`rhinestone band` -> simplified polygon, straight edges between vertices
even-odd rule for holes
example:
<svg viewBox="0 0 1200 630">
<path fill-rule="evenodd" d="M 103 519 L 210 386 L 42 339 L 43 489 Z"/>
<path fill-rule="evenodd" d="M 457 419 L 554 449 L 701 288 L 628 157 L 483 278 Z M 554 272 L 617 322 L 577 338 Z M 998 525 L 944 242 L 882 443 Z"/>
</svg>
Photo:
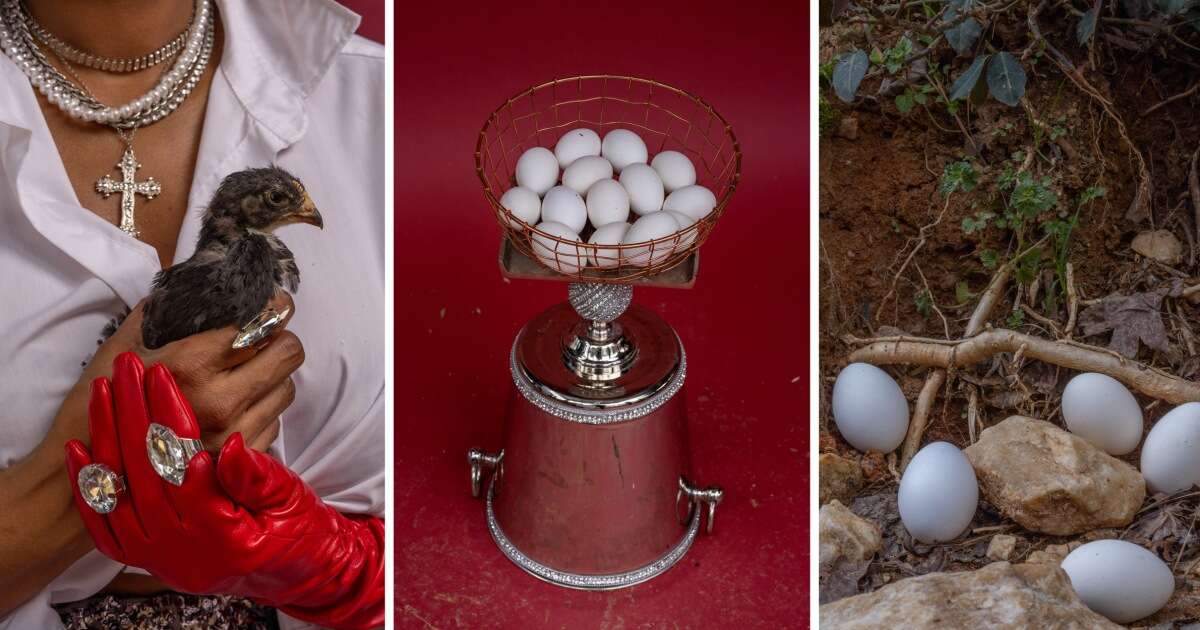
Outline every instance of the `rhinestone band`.
<svg viewBox="0 0 1200 630">
<path fill-rule="evenodd" d="M 653 578 L 669 569 L 685 555 L 694 541 L 699 530 L 701 510 L 694 510 L 686 531 L 678 543 L 665 554 L 651 563 L 635 570 L 614 574 L 577 574 L 555 570 L 536 561 L 522 553 L 504 534 L 496 518 L 493 508 L 493 496 L 495 479 L 493 478 L 488 491 L 486 509 L 488 527 L 494 540 L 504 555 L 522 569 L 538 578 L 556 585 L 572 588 L 590 590 L 611 590 L 635 585 Z"/>
<path fill-rule="evenodd" d="M 81 50 L 56 37 L 30 16 L 29 22 L 30 30 L 37 39 L 66 60 L 90 68 L 115 73 L 127 73 L 143 70 L 154 66 L 173 57 L 185 48 L 189 28 L 186 29 L 165 45 L 149 54 L 134 58 L 114 58 L 98 56 Z"/>
<path fill-rule="evenodd" d="M 516 352 L 519 335 L 510 353 L 510 371 L 517 390 L 532 404 L 541 410 L 561 419 L 584 424 L 596 425 L 617 423 L 632 420 L 648 415 L 670 400 L 682 388 L 686 375 L 686 355 L 680 342 L 680 351 L 679 364 L 670 380 L 660 391 L 632 408 L 608 410 L 584 409 L 565 404 L 547 397 L 539 392 L 523 373 L 517 361 Z"/>
</svg>

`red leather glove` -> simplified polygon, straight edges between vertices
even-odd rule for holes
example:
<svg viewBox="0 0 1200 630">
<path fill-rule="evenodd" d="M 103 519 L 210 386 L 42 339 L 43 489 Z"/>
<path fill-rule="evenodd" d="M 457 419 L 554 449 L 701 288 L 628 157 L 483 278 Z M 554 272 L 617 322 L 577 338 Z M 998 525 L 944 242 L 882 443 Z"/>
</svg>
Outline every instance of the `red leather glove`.
<svg viewBox="0 0 1200 630">
<path fill-rule="evenodd" d="M 173 588 L 190 593 L 239 595 L 278 608 L 295 618 L 335 628 L 368 628 L 384 624 L 384 523 L 377 517 L 343 515 L 322 502 L 312 489 L 279 461 L 246 447 L 239 433 L 228 437 L 215 464 L 207 451 L 191 459 L 182 486 L 175 486 L 158 477 L 147 457 L 145 438 L 151 421 L 164 425 L 181 437 L 199 438 L 200 431 L 192 411 L 167 369 L 159 363 L 145 373 L 140 359 L 130 352 L 116 358 L 112 382 L 103 377 L 92 382 L 89 416 L 92 452 L 76 439 L 66 444 L 67 464 L 77 507 L 98 549 L 118 562 L 143 568 Z M 106 515 L 96 512 L 82 500 L 77 483 L 78 470 L 94 461 L 125 477 L 126 491 L 119 493 L 116 508 Z"/>
</svg>

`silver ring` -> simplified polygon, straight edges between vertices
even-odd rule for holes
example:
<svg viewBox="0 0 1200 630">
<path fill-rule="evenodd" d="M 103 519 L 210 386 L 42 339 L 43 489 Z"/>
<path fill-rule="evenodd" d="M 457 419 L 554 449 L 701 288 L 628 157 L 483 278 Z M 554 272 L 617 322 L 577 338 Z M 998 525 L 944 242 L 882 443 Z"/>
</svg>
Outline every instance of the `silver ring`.
<svg viewBox="0 0 1200 630">
<path fill-rule="evenodd" d="M 257 315 L 241 329 L 239 333 L 232 342 L 232 349 L 241 349 L 255 345 L 265 339 L 280 325 L 285 321 L 290 312 L 290 307 L 285 307 L 281 312 L 269 307 Z"/>
<path fill-rule="evenodd" d="M 117 505 L 118 495 L 126 489 L 123 478 L 104 464 L 87 464 L 78 471 L 77 482 L 81 496 L 86 504 L 97 513 L 104 514 L 112 512 Z"/>
<path fill-rule="evenodd" d="M 176 435 L 169 427 L 156 423 L 151 423 L 146 436 L 147 455 L 153 468 L 162 479 L 176 486 L 182 485 L 189 462 L 195 455 L 204 450 L 204 446 L 201 440 L 193 438 L 183 438 Z"/>
</svg>

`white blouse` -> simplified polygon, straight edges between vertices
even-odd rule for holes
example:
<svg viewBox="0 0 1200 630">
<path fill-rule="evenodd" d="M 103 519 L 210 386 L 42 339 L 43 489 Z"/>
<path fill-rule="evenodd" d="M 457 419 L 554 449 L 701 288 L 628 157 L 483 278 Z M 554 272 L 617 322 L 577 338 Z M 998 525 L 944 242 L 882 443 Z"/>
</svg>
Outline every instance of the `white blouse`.
<svg viewBox="0 0 1200 630">
<path fill-rule="evenodd" d="M 277 232 L 295 254 L 303 278 L 290 327 L 304 343 L 307 359 L 295 376 L 297 399 L 283 416 L 281 434 L 272 449 L 330 504 L 346 512 L 384 514 L 385 303 L 384 200 L 384 56 L 382 47 L 354 35 L 360 18 L 332 0 L 249 1 L 217 0 L 225 32 L 224 51 L 212 83 L 187 213 L 177 242 L 176 263 L 192 255 L 205 204 L 224 175 L 243 168 L 275 163 L 300 177 L 325 219 L 324 231 L 288 225 Z M 88 360 L 108 320 L 145 297 L 160 263 L 153 247 L 131 238 L 79 204 L 26 76 L 0 53 L 0 332 L 0 468 L 11 466 L 42 441 L 61 402 Z M 81 600 L 97 592 L 125 568 L 93 550 L 1 622 L 0 629 L 61 628 L 52 604 Z"/>
</svg>

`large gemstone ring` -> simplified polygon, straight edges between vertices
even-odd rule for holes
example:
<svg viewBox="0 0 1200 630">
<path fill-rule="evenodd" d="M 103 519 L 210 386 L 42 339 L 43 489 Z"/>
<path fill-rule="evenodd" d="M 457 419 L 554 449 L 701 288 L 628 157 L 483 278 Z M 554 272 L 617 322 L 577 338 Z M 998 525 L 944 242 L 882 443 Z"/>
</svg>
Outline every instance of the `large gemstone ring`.
<svg viewBox="0 0 1200 630">
<path fill-rule="evenodd" d="M 236 350 L 252 346 L 257 344 L 268 337 L 277 327 L 285 321 L 290 312 L 290 307 L 285 307 L 281 312 L 271 308 L 267 308 L 242 327 L 232 343 L 232 348 Z"/>
<path fill-rule="evenodd" d="M 117 495 L 125 490 L 125 485 L 121 477 L 108 467 L 102 464 L 90 464 L 81 468 L 77 476 L 78 487 L 84 501 L 95 511 L 102 514 L 110 513 L 115 509 L 118 499 Z"/>
<path fill-rule="evenodd" d="M 200 439 L 178 437 L 169 427 L 156 423 L 151 423 L 146 438 L 147 455 L 153 468 L 162 479 L 176 486 L 182 485 L 189 462 L 198 453 L 205 449 Z"/>
</svg>

